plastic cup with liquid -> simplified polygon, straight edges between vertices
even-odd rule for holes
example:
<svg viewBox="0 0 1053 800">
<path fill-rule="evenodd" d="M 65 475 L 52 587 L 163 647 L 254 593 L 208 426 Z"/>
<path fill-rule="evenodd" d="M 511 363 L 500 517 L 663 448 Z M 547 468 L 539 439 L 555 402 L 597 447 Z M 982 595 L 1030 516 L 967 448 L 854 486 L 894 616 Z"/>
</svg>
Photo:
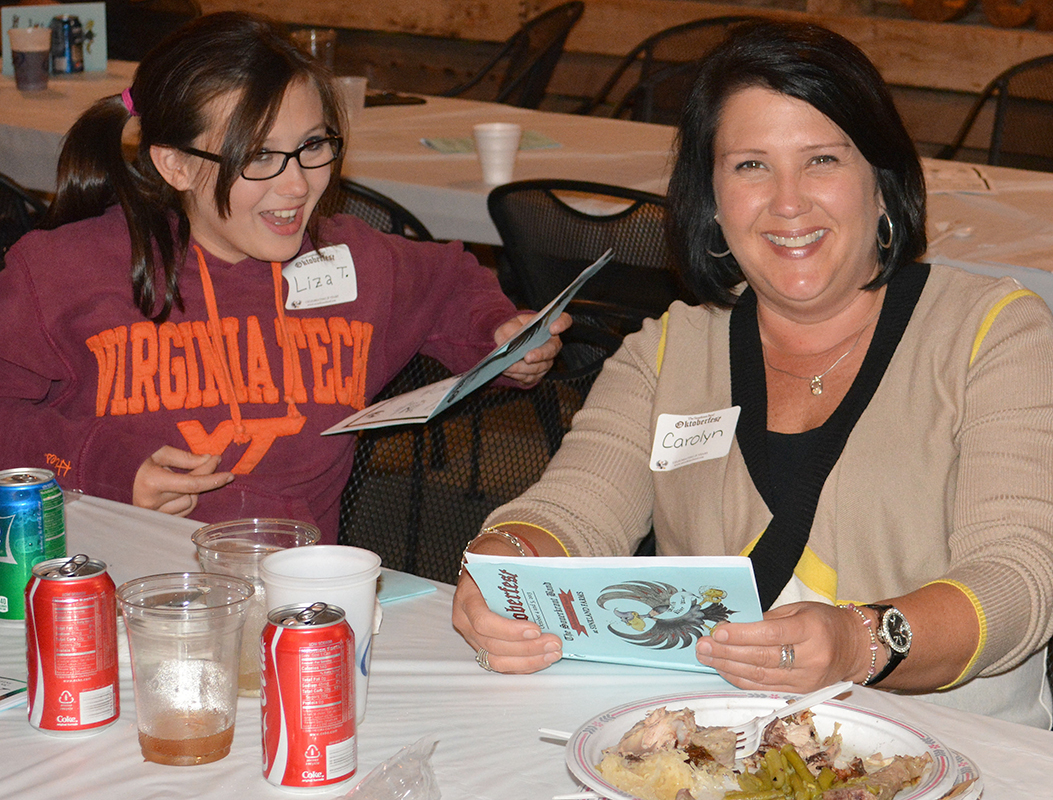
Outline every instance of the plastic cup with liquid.
<svg viewBox="0 0 1053 800">
<path fill-rule="evenodd" d="M 282 551 L 266 557 L 261 566 L 262 580 L 266 588 L 268 610 L 291 604 L 308 604 L 320 601 L 342 608 L 355 637 L 355 681 L 356 721 L 361 723 L 365 713 L 373 634 L 379 628 L 380 612 L 376 597 L 381 560 L 377 554 L 361 548 L 339 545 L 318 545 L 313 547 Z"/>
<path fill-rule="evenodd" d="M 139 743 L 144 760 L 169 765 L 185 766 L 214 762 L 228 755 L 233 738 L 237 696 L 238 661 L 243 623 L 254 590 L 249 582 L 237 577 L 204 573 L 168 573 L 142 577 L 122 584 L 117 590 L 117 599 L 127 628 L 131 658 Z"/>
<path fill-rule="evenodd" d="M 201 568 L 206 572 L 240 577 L 252 583 L 255 591 L 247 607 L 239 663 L 238 693 L 242 696 L 260 697 L 260 668 L 259 647 L 260 637 L 267 620 L 266 591 L 261 579 L 260 566 L 264 557 L 279 550 L 317 544 L 321 535 L 319 529 L 312 524 L 290 520 L 262 518 L 251 518 L 218 523 L 202 527 L 192 535 Z"/>
<path fill-rule="evenodd" d="M 337 34 L 334 29 L 324 28 L 306 28 L 292 31 L 290 35 L 298 47 L 323 63 L 331 72 L 334 68 Z"/>
</svg>

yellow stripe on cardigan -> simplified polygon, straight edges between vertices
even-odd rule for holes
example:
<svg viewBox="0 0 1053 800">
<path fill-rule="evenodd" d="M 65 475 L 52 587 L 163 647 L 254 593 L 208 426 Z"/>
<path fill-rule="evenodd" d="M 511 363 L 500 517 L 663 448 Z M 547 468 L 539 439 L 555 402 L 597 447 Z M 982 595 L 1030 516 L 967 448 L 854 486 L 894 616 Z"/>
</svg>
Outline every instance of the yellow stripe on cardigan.
<svg viewBox="0 0 1053 800">
<path fill-rule="evenodd" d="M 667 339 L 668 311 L 662 315 L 661 320 L 662 330 L 658 347 L 656 363 L 656 375 L 660 373 L 662 366 Z"/>
<path fill-rule="evenodd" d="M 977 615 L 980 631 L 976 649 L 966 665 L 958 676 L 951 682 L 939 688 L 940 691 L 953 687 L 962 681 L 963 677 L 969 674 L 979 656 L 985 650 L 988 627 L 985 613 L 979 600 L 973 592 L 966 586 L 958 581 L 947 579 L 938 579 L 925 585 L 940 584 L 946 584 L 954 587 L 963 592 L 970 601 Z"/>
<path fill-rule="evenodd" d="M 544 533 L 551 537 L 562 549 L 567 557 L 572 557 L 566 546 L 556 535 L 544 528 L 536 524 L 527 522 L 511 520 L 500 523 L 495 527 L 503 525 L 523 525 L 535 529 Z"/>
<path fill-rule="evenodd" d="M 837 571 L 822 560 L 811 548 L 806 546 L 793 574 L 810 590 L 834 603 L 836 598 L 837 588 Z M 760 538 L 760 535 L 753 540 L 741 551 L 740 555 L 747 556 L 753 550 Z"/>
<path fill-rule="evenodd" d="M 987 314 L 978 331 L 974 341 L 969 363 L 971 366 L 987 334 L 994 323 L 997 317 L 1006 306 L 1017 298 L 1028 296 L 1038 296 L 1032 291 L 1025 289 L 1020 289 L 1011 293 L 998 302 Z"/>
</svg>

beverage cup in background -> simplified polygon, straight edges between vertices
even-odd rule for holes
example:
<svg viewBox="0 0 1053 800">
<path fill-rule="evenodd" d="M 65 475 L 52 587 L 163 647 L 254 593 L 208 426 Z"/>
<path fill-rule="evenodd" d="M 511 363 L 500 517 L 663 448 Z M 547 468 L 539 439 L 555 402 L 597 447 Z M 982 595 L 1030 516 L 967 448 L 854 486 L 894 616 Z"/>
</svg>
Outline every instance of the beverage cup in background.
<svg viewBox="0 0 1053 800">
<path fill-rule="evenodd" d="M 47 88 L 50 69 L 50 58 L 52 31 L 50 27 L 31 27 L 27 28 L 13 28 L 8 31 L 8 35 L 17 89 L 21 91 L 39 91 Z"/>
<path fill-rule="evenodd" d="M 319 601 L 335 605 L 344 610 L 355 637 L 355 677 L 356 721 L 360 724 L 365 715 L 372 637 L 379 625 L 380 611 L 376 596 L 381 559 L 377 554 L 365 549 L 340 545 L 317 545 L 312 547 L 291 549 L 269 555 L 262 561 L 261 574 L 266 590 L 268 611 L 291 604 L 310 604 Z"/>
<path fill-rule="evenodd" d="M 340 77 L 336 79 L 344 106 L 348 128 L 356 125 L 360 120 L 364 111 L 367 85 L 367 77 Z"/>
<path fill-rule="evenodd" d="M 224 758 L 229 752 L 233 736 L 236 710 L 240 640 L 246 610 L 253 592 L 252 584 L 240 578 L 206 573 L 168 573 L 138 578 L 120 585 L 116 593 L 128 633 L 140 747 L 145 760 L 168 765 L 184 766 L 208 763 Z"/>
<path fill-rule="evenodd" d="M 307 28 L 292 31 L 290 35 L 298 47 L 322 62 L 331 72 L 335 66 L 336 31 L 332 29 Z"/>
<path fill-rule="evenodd" d="M 260 637 L 267 620 L 265 592 L 260 573 L 260 565 L 265 556 L 283 549 L 317 544 L 321 535 L 317 526 L 292 520 L 272 519 L 241 519 L 202 527 L 192 535 L 201 567 L 205 572 L 235 576 L 249 581 L 255 590 L 246 610 L 239 663 L 238 694 L 242 696 L 260 697 L 260 668 L 259 647 Z"/>
<path fill-rule="evenodd" d="M 521 137 L 521 128 L 517 123 L 479 123 L 473 127 L 473 135 L 482 170 L 483 183 L 493 186 L 511 182 Z"/>
</svg>

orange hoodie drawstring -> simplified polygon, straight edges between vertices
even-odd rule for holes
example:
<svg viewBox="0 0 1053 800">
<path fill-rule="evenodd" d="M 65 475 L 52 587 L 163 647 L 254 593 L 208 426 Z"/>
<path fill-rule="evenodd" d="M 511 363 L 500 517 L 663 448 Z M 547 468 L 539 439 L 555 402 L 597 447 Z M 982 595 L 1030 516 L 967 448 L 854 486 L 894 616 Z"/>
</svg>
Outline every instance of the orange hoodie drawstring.
<svg viewBox="0 0 1053 800">
<path fill-rule="evenodd" d="M 194 248 L 198 263 L 208 317 L 208 340 L 214 359 L 219 364 L 223 389 L 235 428 L 233 441 L 239 444 L 248 443 L 251 439 L 243 422 L 239 404 L 235 394 L 226 352 L 222 345 L 222 329 L 213 284 L 201 249 L 195 244 Z M 294 380 L 293 361 L 294 349 L 291 345 L 282 299 L 282 276 L 280 263 L 272 261 L 272 268 L 281 347 L 283 351 L 283 389 L 288 408 L 287 417 L 297 418 L 301 416 L 294 403 L 293 384 Z"/>
</svg>

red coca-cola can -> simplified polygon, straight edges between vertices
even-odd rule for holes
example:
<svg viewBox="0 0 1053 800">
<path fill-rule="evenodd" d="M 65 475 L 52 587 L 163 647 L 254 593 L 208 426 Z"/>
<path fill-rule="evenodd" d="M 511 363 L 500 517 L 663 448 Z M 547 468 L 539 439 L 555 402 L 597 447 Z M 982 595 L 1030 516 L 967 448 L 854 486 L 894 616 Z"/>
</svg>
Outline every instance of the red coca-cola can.
<svg viewBox="0 0 1053 800">
<path fill-rule="evenodd" d="M 34 567 L 25 591 L 25 614 L 27 645 L 29 722 L 37 729 L 54 735 L 85 735 L 96 732 L 116 721 L 119 716 L 119 686 L 117 648 L 115 587 L 104 563 L 81 554 L 70 558 L 62 557 L 41 562 Z"/>
<path fill-rule="evenodd" d="M 329 786 L 347 780 L 355 774 L 357 763 L 355 728 L 354 667 L 355 657 L 354 635 L 341 608 L 323 603 L 284 605 L 270 612 L 261 639 L 261 683 L 263 774 L 267 781 L 280 787 L 298 790 Z"/>
</svg>

